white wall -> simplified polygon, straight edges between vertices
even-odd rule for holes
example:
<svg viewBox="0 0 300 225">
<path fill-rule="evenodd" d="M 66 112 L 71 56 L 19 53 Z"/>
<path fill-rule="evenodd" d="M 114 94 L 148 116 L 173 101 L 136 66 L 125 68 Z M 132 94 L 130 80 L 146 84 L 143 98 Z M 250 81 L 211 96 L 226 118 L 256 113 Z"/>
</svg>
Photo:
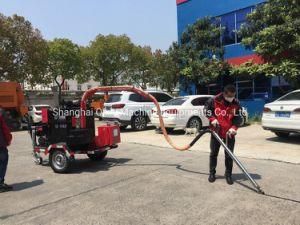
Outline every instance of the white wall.
<svg viewBox="0 0 300 225">
<path fill-rule="evenodd" d="M 81 87 L 81 90 L 84 91 L 89 90 L 87 89 L 99 86 L 99 82 L 97 82 L 93 80 L 91 80 L 87 82 L 81 84 L 77 83 L 79 82 L 75 80 L 67 80 L 65 81 L 68 86 L 68 90 L 72 91 L 76 91 L 80 89 L 78 89 L 78 85 L 82 86 Z"/>
</svg>

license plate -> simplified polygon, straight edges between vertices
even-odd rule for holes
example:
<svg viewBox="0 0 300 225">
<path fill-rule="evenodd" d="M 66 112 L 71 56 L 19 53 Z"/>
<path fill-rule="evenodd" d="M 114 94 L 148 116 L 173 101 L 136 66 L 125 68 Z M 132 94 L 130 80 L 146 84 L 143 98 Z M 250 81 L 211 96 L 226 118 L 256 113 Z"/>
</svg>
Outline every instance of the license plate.
<svg viewBox="0 0 300 225">
<path fill-rule="evenodd" d="M 288 118 L 290 118 L 291 113 L 289 112 L 275 112 L 275 117 Z"/>
<path fill-rule="evenodd" d="M 105 110 L 111 110 L 111 107 L 109 106 L 104 107 L 107 109 Z"/>
</svg>

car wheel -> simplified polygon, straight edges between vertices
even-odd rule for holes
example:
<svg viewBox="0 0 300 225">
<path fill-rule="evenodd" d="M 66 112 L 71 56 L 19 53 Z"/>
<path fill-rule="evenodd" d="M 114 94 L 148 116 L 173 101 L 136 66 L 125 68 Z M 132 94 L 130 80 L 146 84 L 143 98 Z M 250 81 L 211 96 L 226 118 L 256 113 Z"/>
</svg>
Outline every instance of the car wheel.
<svg viewBox="0 0 300 225">
<path fill-rule="evenodd" d="M 288 132 L 275 132 L 276 135 L 281 138 L 285 138 L 289 137 L 290 133 Z"/>
<path fill-rule="evenodd" d="M 49 162 L 51 167 L 55 173 L 63 173 L 67 172 L 70 166 L 70 161 L 67 156 L 65 152 L 61 150 L 53 150 L 50 155 Z"/>
<path fill-rule="evenodd" d="M 240 127 L 242 127 L 246 125 L 246 118 L 243 116 L 242 115 L 241 124 L 240 122 Z"/>
<path fill-rule="evenodd" d="M 93 154 L 87 154 L 87 156 L 88 156 L 90 160 L 95 161 L 102 161 L 106 156 L 108 152 L 109 151 L 104 151 L 104 152 Z"/>
<path fill-rule="evenodd" d="M 133 129 L 133 130 L 140 131 L 145 130 L 147 127 L 147 118 L 145 116 L 139 115 L 137 116 L 135 116 L 132 118 L 131 125 Z"/>
<path fill-rule="evenodd" d="M 197 117 L 192 117 L 189 121 L 187 125 L 188 128 L 197 128 L 198 131 L 202 129 L 202 124 L 201 120 Z"/>
</svg>

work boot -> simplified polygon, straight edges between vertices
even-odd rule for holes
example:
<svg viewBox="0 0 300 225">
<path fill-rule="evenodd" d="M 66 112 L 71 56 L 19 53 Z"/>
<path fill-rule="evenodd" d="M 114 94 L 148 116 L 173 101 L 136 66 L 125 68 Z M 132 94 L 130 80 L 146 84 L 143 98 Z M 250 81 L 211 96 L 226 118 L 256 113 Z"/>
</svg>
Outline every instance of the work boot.
<svg viewBox="0 0 300 225">
<path fill-rule="evenodd" d="M 215 174 L 210 174 L 208 180 L 210 183 L 216 182 L 215 181 L 216 179 Z"/>
<path fill-rule="evenodd" d="M 12 191 L 13 189 L 13 187 L 4 183 L 1 183 L 0 186 L 0 193 L 5 192 Z"/>
<path fill-rule="evenodd" d="M 228 176 L 224 176 L 226 177 L 226 181 L 228 185 L 233 185 L 234 181 L 233 183 L 232 177 L 227 175 Z"/>
</svg>

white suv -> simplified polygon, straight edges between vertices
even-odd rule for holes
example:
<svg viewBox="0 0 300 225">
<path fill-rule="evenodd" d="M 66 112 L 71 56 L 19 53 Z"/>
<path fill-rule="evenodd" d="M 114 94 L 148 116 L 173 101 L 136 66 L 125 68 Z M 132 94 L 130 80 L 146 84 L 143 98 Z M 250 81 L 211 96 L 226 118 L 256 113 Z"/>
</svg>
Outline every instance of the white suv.
<svg viewBox="0 0 300 225">
<path fill-rule="evenodd" d="M 33 124 L 40 123 L 42 120 L 42 109 L 44 108 L 51 109 L 51 106 L 47 105 L 30 105 L 28 109 L 28 114 L 30 123 Z"/>
<path fill-rule="evenodd" d="M 150 123 L 151 110 L 154 106 L 153 102 L 137 94 L 131 92 L 127 92 L 123 92 L 113 93 L 109 95 L 108 99 L 104 105 L 103 116 L 103 121 L 116 121 L 120 123 L 120 128 L 124 129 L 129 125 L 131 125 L 132 129 L 137 130 L 145 130 L 147 127 L 147 123 Z M 154 96 L 161 105 L 173 98 L 170 95 L 163 92 L 155 91 L 149 91 L 148 93 Z"/>
</svg>

